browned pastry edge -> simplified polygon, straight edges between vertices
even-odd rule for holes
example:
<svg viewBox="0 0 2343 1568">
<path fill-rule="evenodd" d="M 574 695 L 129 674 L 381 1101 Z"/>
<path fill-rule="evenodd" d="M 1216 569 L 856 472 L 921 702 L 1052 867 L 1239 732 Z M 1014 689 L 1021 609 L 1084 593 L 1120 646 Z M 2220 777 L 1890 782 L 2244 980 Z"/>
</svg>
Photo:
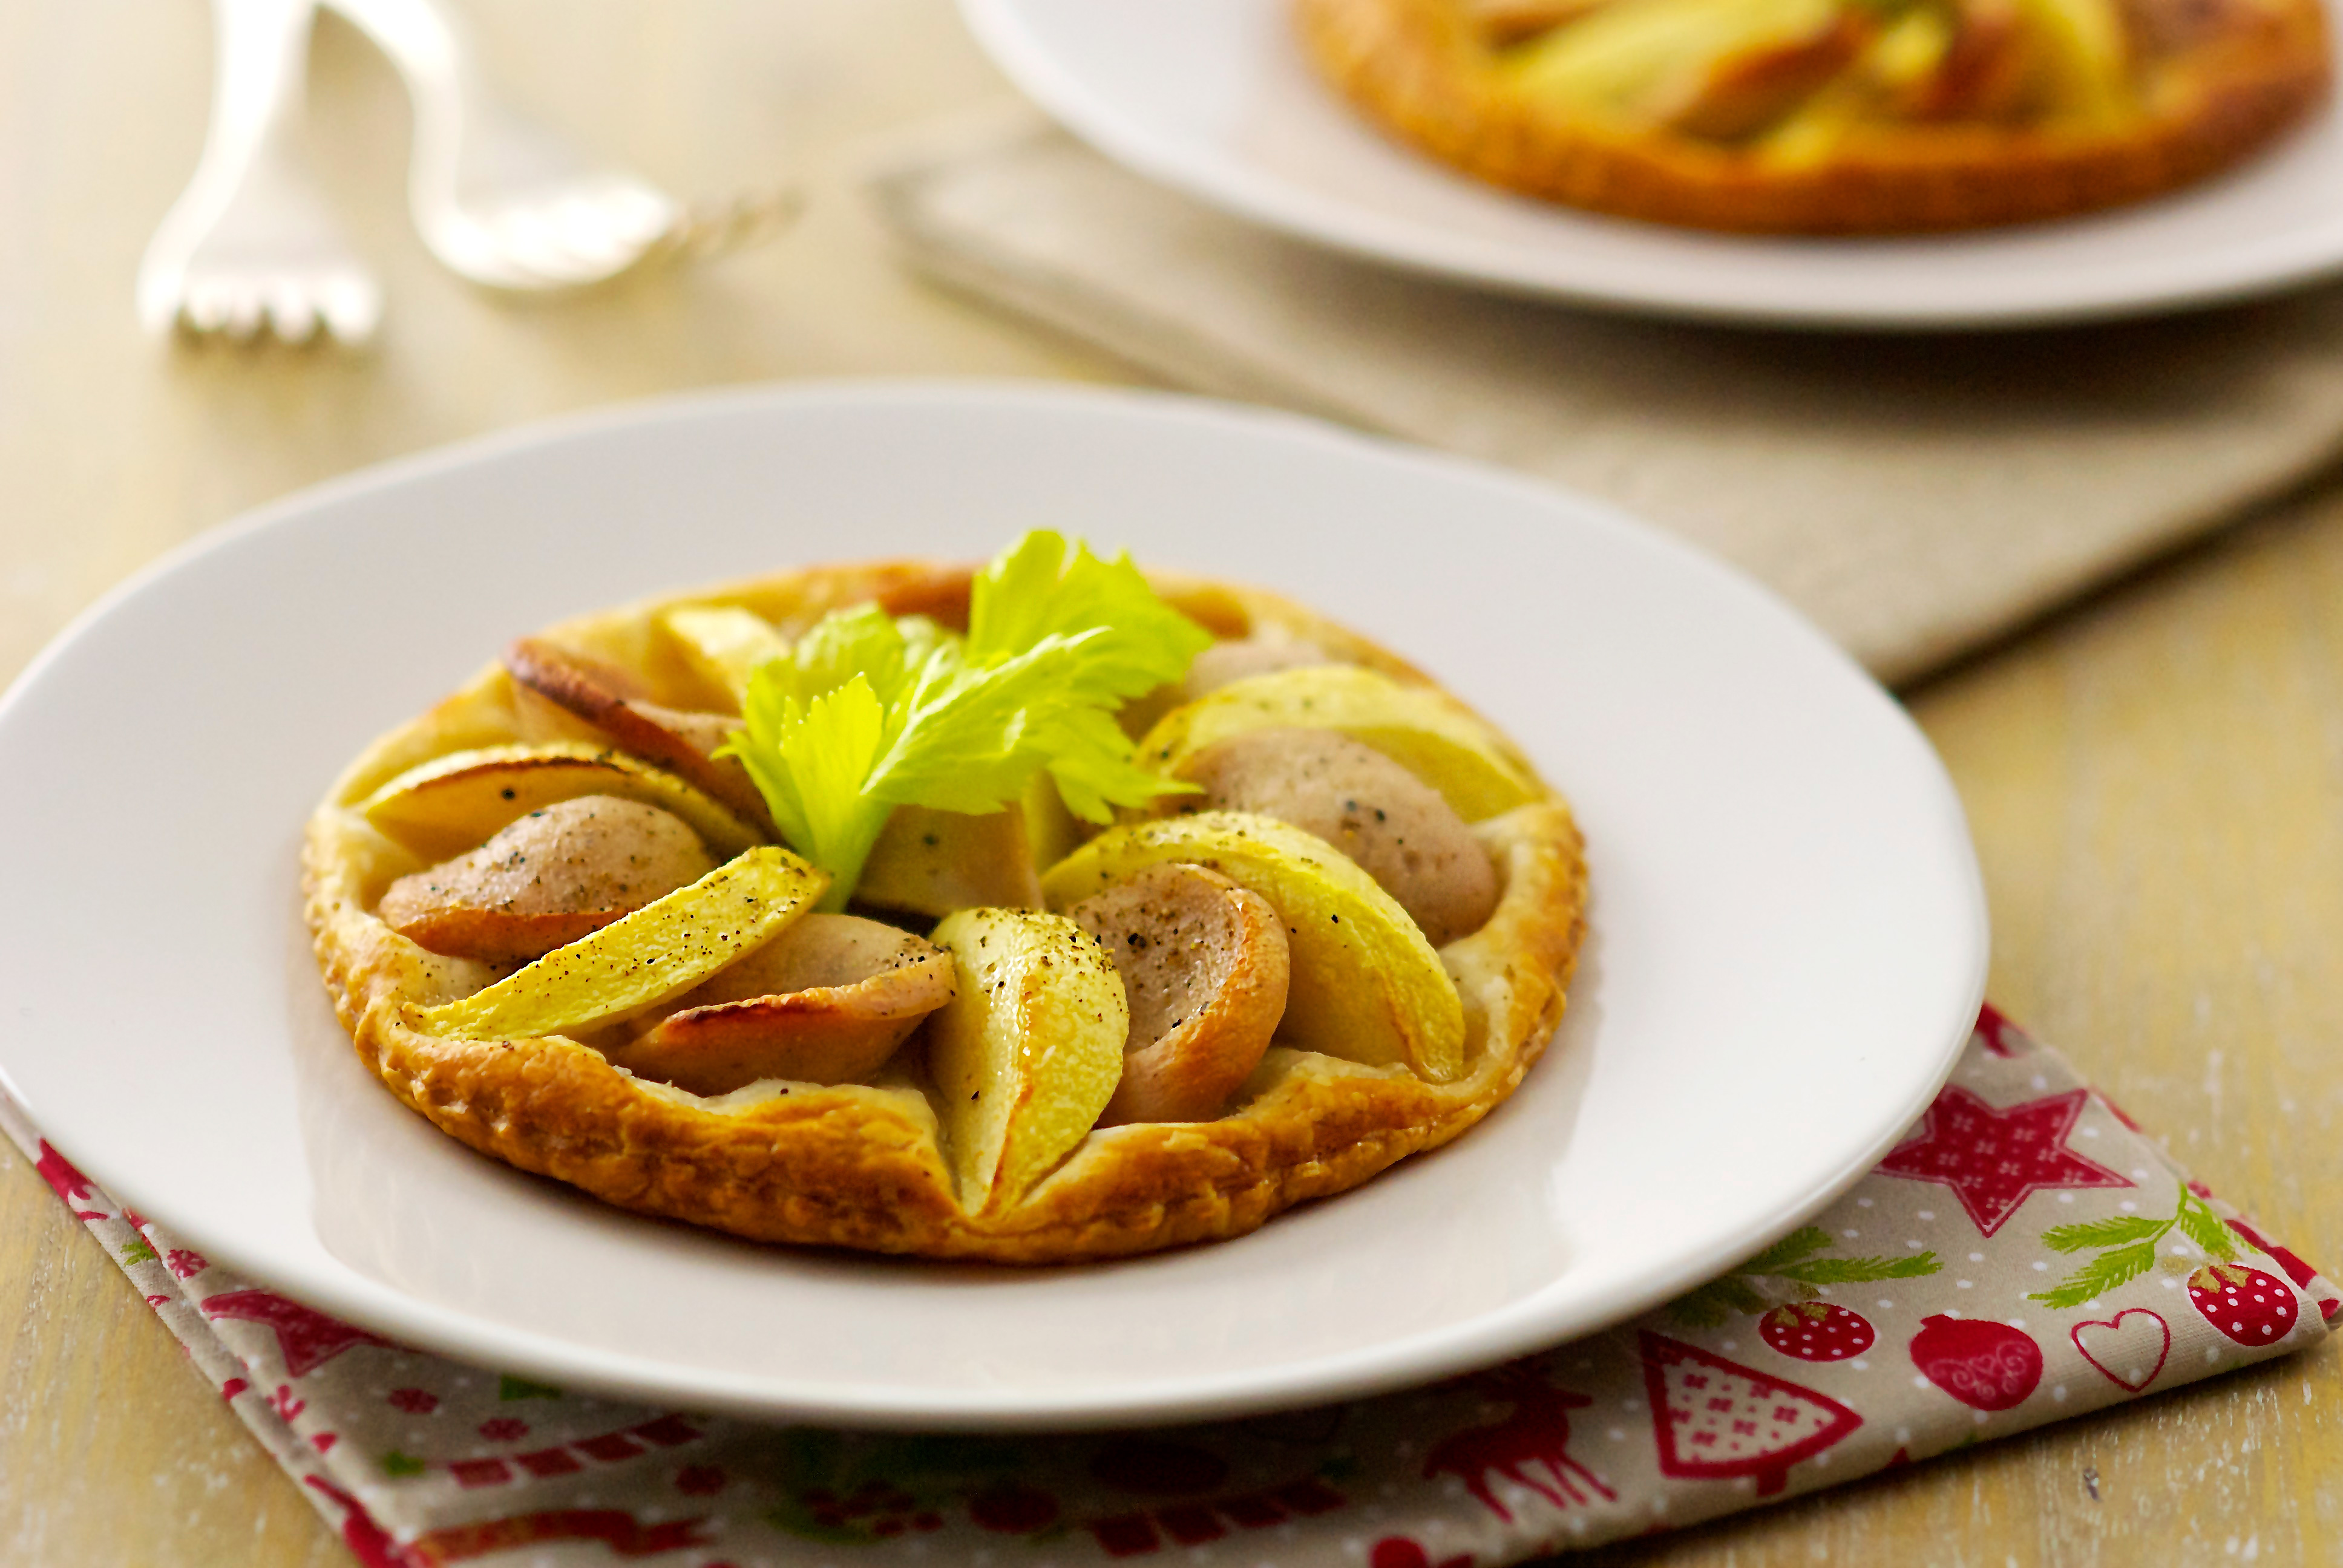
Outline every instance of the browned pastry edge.
<svg viewBox="0 0 2343 1568">
<path fill-rule="evenodd" d="M 1455 0 L 1294 0 L 1306 48 L 1336 86 L 1387 129 L 1483 180 L 1554 201 L 1644 220 L 1714 229 L 1836 234 L 1913 232 L 2002 225 L 2059 216 L 2142 199 L 2197 180 L 2245 157 L 2325 97 L 2331 77 L 2326 21 L 2318 0 L 2291 0 L 2265 30 L 2215 38 L 2171 59 L 2155 81 L 2145 113 L 2116 127 L 2090 131 L 1960 125 L 1867 126 L 1822 161 L 1793 164 L 1664 132 L 1640 135 L 1591 124 L 1504 89 L 1480 61 Z"/>
<path fill-rule="evenodd" d="M 1579 834 L 1559 799 L 1540 800 L 1476 827 L 1503 868 L 1506 893 L 1487 927 L 1441 950 L 1466 1005 L 1469 1072 L 1452 1085 L 1274 1047 L 1228 1114 L 1212 1122 L 1138 1124 L 1094 1132 L 1019 1205 L 979 1221 L 960 1211 L 927 1099 L 909 1081 L 878 1086 L 766 1085 L 709 1100 L 629 1076 L 588 1046 L 564 1038 L 469 1042 L 435 1037 L 415 1029 L 416 1009 L 478 987 L 488 971 L 418 949 L 367 911 L 389 879 L 419 864 L 351 809 L 387 778 L 431 756 L 521 738 L 510 677 L 495 667 L 421 718 L 381 739 L 351 766 L 310 820 L 304 849 L 305 902 L 321 971 L 361 1058 L 403 1101 L 468 1146 L 625 1207 L 765 1240 L 1022 1263 L 1101 1259 L 1244 1233 L 1294 1203 L 1350 1189 L 1406 1155 L 1447 1141 L 1471 1126 L 1515 1088 L 1559 1021 L 1584 928 L 1584 873 Z M 791 631 L 828 608 L 873 597 L 950 618 L 950 569 L 911 566 L 810 570 L 568 621 L 543 635 L 641 673 L 664 700 L 686 700 L 689 677 L 655 630 L 656 612 L 684 602 L 744 604 Z M 1162 578 L 1158 586 L 1223 636 L 1273 623 L 1403 678 L 1422 678 L 1400 659 L 1287 602 L 1252 590 Z"/>
</svg>

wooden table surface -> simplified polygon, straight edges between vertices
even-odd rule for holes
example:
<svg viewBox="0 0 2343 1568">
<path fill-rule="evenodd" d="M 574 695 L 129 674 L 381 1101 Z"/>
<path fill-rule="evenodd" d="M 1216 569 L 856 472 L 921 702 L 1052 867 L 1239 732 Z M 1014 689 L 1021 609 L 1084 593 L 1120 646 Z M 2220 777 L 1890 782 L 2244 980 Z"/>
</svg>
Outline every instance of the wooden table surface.
<svg viewBox="0 0 2343 1568">
<path fill-rule="evenodd" d="M 0 8 L 0 679 L 13 675 L 74 612 L 146 559 L 255 504 L 362 464 L 556 411 L 681 387 L 782 377 L 920 374 L 1124 379 L 1112 365 L 913 282 L 892 264 L 855 180 L 899 127 L 1008 95 L 939 0 L 475 0 L 495 71 L 545 117 L 695 196 L 801 179 L 812 201 L 799 229 L 766 248 L 558 303 L 514 304 L 477 294 L 435 270 L 405 226 L 397 195 L 407 126 L 394 81 L 351 33 L 323 25 L 313 65 L 314 138 L 352 236 L 380 265 L 390 299 L 384 339 L 369 355 L 157 345 L 138 336 L 128 306 L 138 251 L 194 161 L 207 96 L 208 32 L 197 0 L 85 0 Z M 1992 994 L 2314 1261 L 2343 1259 L 2343 492 L 2342 484 L 2300 496 L 1908 693 L 1962 790 L 1981 849 L 1996 932 Z M 1598 1554 L 1635 1564 L 2343 1563 L 2343 1390 L 2335 1347 L 1730 1522 Z M 21 1159 L 0 1152 L 0 1563 L 344 1565 L 351 1560 Z"/>
</svg>

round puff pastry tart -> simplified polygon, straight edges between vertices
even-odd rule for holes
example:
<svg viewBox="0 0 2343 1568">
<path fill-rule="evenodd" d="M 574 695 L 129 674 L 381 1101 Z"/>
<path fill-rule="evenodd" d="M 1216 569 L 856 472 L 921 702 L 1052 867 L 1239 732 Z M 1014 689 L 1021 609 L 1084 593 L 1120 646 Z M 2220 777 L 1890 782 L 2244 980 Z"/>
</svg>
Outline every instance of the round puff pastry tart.
<svg viewBox="0 0 2343 1568">
<path fill-rule="evenodd" d="M 1295 0 L 1302 35 L 1320 68 L 1353 102 L 1404 139 L 1483 179 L 1541 197 L 1636 218 L 1716 229 L 1848 234 L 1952 229 L 2046 218 L 2140 199 L 2194 181 L 2247 156 L 2325 97 L 2330 73 L 2326 22 L 2318 0 Z"/>
<path fill-rule="evenodd" d="M 970 626 L 970 569 L 914 561 L 804 570 L 582 617 L 524 639 L 454 696 L 371 745 L 336 784 L 307 826 L 306 910 L 326 983 L 365 1063 L 409 1107 L 474 1149 L 628 1208 L 767 1241 L 1024 1263 L 1104 1258 L 1242 1234 L 1294 1203 L 1339 1192 L 1466 1131 L 1517 1086 L 1557 1026 L 1582 932 L 1585 872 L 1571 813 L 1503 737 L 1403 661 L 1302 608 L 1256 590 L 1161 576 L 1130 578 L 1212 635 L 1182 674 L 1121 707 L 1116 748 L 1181 790 L 1121 803 L 1111 825 L 1077 821 L 1047 772 L 999 811 L 890 807 L 847 899 L 829 875 L 794 851 L 797 805 L 727 741 L 756 731 L 759 679 L 807 653 L 852 607 L 874 605 L 910 638 L 950 641 Z"/>
</svg>

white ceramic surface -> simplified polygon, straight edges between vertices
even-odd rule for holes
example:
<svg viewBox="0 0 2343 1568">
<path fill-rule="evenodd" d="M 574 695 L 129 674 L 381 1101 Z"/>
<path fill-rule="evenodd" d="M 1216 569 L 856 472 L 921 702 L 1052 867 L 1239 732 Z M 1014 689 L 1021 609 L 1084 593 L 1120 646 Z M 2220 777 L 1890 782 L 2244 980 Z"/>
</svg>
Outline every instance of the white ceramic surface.
<svg viewBox="0 0 2343 1568">
<path fill-rule="evenodd" d="M 1286 20 L 1290 0 L 961 0 L 965 17 L 998 63 L 1043 107 L 1095 146 L 1141 173 L 1251 219 L 1359 255 L 1513 291 L 1637 310 L 1779 324 L 1911 328 L 2029 325 L 2154 312 L 2253 296 L 2343 270 L 2343 116 L 2330 108 L 2237 171 L 2162 199 L 2079 219 L 1947 236 L 1865 240 L 1743 237 L 1682 230 L 1581 213 L 1489 187 L 1385 137 L 1313 76 Z"/>
<path fill-rule="evenodd" d="M 980 387 L 860 387 L 725 394 L 579 418 L 372 470 L 282 502 L 172 557 L 83 617 L 0 701 L 0 1076 L 55 1142 L 116 1194 L 244 1271 L 401 1340 L 551 1381 L 684 1404 L 850 1423 L 1030 1427 L 1151 1420 L 1302 1403 L 1429 1378 L 1597 1328 L 1696 1282 L 1810 1213 L 1860 1173 L 1932 1096 L 1979 1002 L 1986 950 L 1981 889 L 1957 802 L 1934 754 L 1894 702 L 1780 603 L 1727 569 L 1588 502 L 1294 419 L 1164 397 Z M 1415 657 L 1510 729 L 1578 807 L 1591 846 L 1594 930 L 1558 1042 L 1513 1100 L 1461 1142 L 1235 1242 L 1104 1266 L 1018 1271 L 768 1249 L 626 1214 L 469 1152 L 401 1107 L 364 1071 L 327 1009 L 297 916 L 297 839 L 312 801 L 368 737 L 418 712 L 527 628 L 632 596 L 809 561 L 921 551 L 979 558 L 1033 524 L 1292 592 Z"/>
</svg>

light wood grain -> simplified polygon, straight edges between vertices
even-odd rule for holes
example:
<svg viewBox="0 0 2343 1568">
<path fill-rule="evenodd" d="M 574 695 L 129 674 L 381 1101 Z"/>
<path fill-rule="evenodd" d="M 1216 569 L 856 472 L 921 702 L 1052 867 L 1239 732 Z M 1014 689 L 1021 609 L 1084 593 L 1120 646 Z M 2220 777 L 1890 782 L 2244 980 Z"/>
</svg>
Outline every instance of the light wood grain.
<svg viewBox="0 0 2343 1568">
<path fill-rule="evenodd" d="M 782 377 L 930 373 L 1107 378 L 1111 367 L 911 283 L 891 265 L 853 177 L 894 127 L 1004 95 L 940 0 L 478 0 L 496 71 L 543 115 L 691 195 L 802 176 L 815 199 L 799 233 L 701 271 L 628 281 L 578 302 L 517 307 L 478 294 L 433 269 L 406 229 L 397 199 L 405 114 L 380 65 L 338 26 L 319 37 L 317 132 L 354 237 L 380 261 L 391 300 L 383 345 L 371 357 L 159 347 L 137 337 L 128 306 L 137 251 L 192 163 L 205 106 L 207 36 L 196 0 L 84 0 L 0 8 L 0 675 L 13 674 L 74 611 L 155 555 L 252 505 L 355 466 L 562 409 L 680 387 Z M 2343 1256 L 2343 495 L 2323 495 L 2127 587 L 1915 695 L 1916 709 L 1954 768 L 1981 843 L 1998 932 L 1993 989 L 2197 1167 L 2315 1258 Z M 1970 1564 L 2227 1562 L 2231 1545 L 2278 1563 L 2343 1562 L 2343 1396 L 2332 1350 L 1776 1510 L 1609 1553 L 1608 1561 L 1749 1567 L 1815 1562 Z M 351 1561 L 21 1159 L 0 1153 L 0 1563 L 343 1565 Z"/>
</svg>

